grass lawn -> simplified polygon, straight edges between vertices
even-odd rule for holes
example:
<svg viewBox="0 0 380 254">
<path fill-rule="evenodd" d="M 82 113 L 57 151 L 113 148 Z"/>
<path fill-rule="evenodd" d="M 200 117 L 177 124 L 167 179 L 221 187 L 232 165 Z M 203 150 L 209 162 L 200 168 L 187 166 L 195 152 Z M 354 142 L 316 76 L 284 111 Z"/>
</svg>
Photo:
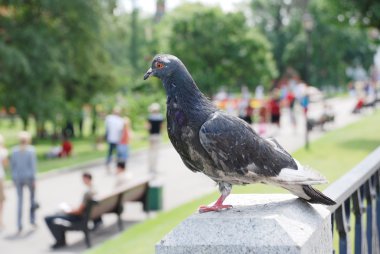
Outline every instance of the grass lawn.
<svg viewBox="0 0 380 254">
<path fill-rule="evenodd" d="M 301 149 L 292 154 L 304 164 L 309 165 L 321 172 L 332 182 L 348 171 L 368 155 L 373 150 L 380 145 L 380 135 L 378 131 L 380 124 L 380 110 L 374 114 L 363 119 L 351 125 L 335 131 L 331 131 L 321 138 L 311 143 L 311 149 L 308 151 Z M 118 236 L 106 242 L 100 246 L 87 252 L 89 254 L 127 253 L 140 254 L 154 253 L 154 245 L 166 234 L 173 228 L 187 217 L 195 212 L 200 205 L 210 203 L 218 198 L 218 193 L 211 194 L 182 205 L 170 211 L 160 213 L 154 218 L 133 226 Z M 242 187 L 234 187 L 233 193 L 261 193 L 286 192 L 278 188 L 262 185 L 251 185 Z M 323 189 L 327 186 L 320 186 Z"/>
<path fill-rule="evenodd" d="M 106 154 L 107 145 L 103 143 L 96 147 L 96 137 L 89 135 L 90 131 L 89 123 L 85 123 L 84 130 L 84 138 L 75 138 L 71 140 L 73 144 L 73 155 L 66 158 L 59 158 L 49 159 L 45 158 L 45 154 L 51 150 L 55 146 L 60 146 L 59 142 L 54 143 L 49 139 L 39 140 L 34 144 L 36 148 L 38 159 L 38 172 L 41 173 L 53 170 L 57 170 L 91 161 L 100 158 L 105 158 Z M 6 147 L 10 150 L 18 141 L 18 134 L 22 128 L 20 119 L 16 118 L 13 121 L 9 119 L 0 119 L 0 134 L 4 135 Z M 146 129 L 142 129 L 138 131 L 134 131 L 134 137 L 131 143 L 131 150 L 135 151 L 148 146 L 148 135 Z M 100 126 L 98 133 L 104 133 L 104 127 Z M 35 130 L 31 128 L 27 130 L 31 133 L 35 133 Z M 7 170 L 7 177 L 9 180 L 9 170 Z M 166 135 L 163 140 L 168 140 Z"/>
</svg>

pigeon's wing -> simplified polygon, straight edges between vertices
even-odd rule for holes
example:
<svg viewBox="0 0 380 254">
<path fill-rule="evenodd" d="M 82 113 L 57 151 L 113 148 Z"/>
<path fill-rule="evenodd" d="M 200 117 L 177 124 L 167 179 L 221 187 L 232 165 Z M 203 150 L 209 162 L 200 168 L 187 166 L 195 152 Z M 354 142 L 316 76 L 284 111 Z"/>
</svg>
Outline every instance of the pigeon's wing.
<svg viewBox="0 0 380 254">
<path fill-rule="evenodd" d="M 272 138 L 267 138 L 266 141 L 267 141 L 272 145 L 274 149 L 285 154 L 290 157 L 292 157 L 278 142 L 276 139 Z"/>
<path fill-rule="evenodd" d="M 267 141 L 256 134 L 249 125 L 237 117 L 231 116 L 221 112 L 216 112 L 202 125 L 199 134 L 201 144 L 216 164 L 219 170 L 227 172 L 235 172 L 244 175 L 251 171 L 260 176 L 271 177 L 275 177 L 279 175 L 284 168 L 297 171 L 298 167 L 294 159 L 275 141 Z"/>
<path fill-rule="evenodd" d="M 287 168 L 283 168 L 278 176 L 273 180 L 280 184 L 286 184 L 290 183 L 305 184 L 310 185 L 327 183 L 327 180 L 321 175 L 317 172 L 313 170 L 309 167 L 302 166 L 297 160 L 293 158 L 297 166 L 297 170 Z M 291 155 L 273 138 L 269 138 L 265 140 L 268 141 L 272 145 L 274 149 L 287 155 L 291 157 Z"/>
</svg>

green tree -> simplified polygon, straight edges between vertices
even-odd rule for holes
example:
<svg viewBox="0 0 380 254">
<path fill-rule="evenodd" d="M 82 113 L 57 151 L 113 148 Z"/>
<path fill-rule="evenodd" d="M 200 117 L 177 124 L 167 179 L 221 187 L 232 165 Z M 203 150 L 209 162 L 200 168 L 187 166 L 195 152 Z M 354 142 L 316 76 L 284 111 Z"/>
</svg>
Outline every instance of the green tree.
<svg viewBox="0 0 380 254">
<path fill-rule="evenodd" d="M 377 0 L 367 0 L 363 1 L 357 0 L 344 0 L 346 1 L 338 0 L 330 0 L 325 2 L 329 7 L 329 11 L 335 14 L 332 16 L 332 20 L 342 23 L 350 25 L 359 25 L 365 27 L 372 27 L 376 28 L 380 31 L 380 2 Z"/>
<path fill-rule="evenodd" d="M 57 113 L 64 113 L 68 118 L 72 118 L 81 106 L 88 101 L 94 93 L 109 90 L 112 83 L 112 77 L 107 70 L 109 66 L 108 59 L 102 40 L 102 33 L 104 6 L 104 1 L 87 1 L 83 0 L 71 1 L 47 0 L 38 0 L 34 1 L 0 1 L 0 84 L 2 91 L 2 104 L 15 106 L 25 125 L 30 115 L 34 116 L 40 128 L 44 127 L 45 120 L 54 120 Z"/>
<path fill-rule="evenodd" d="M 345 73 L 346 68 L 354 64 L 361 64 L 367 69 L 372 62 L 374 50 L 368 37 L 366 31 L 357 26 L 338 24 L 332 21 L 336 17 L 329 4 L 324 1 L 301 1 L 273 0 L 266 1 L 262 0 L 252 0 L 251 3 L 253 22 L 265 35 L 272 43 L 273 47 L 273 51 L 280 74 L 280 78 L 285 73 L 286 69 L 290 67 L 294 69 L 299 73 L 301 78 L 314 85 L 318 86 L 343 84 L 347 81 Z M 305 18 L 308 13 L 311 17 L 313 23 L 312 30 L 306 32 L 305 23 Z"/>
<path fill-rule="evenodd" d="M 339 85 L 344 84 L 347 80 L 345 72 L 347 67 L 359 64 L 368 69 L 373 62 L 373 56 L 375 52 L 367 33 L 366 30 L 351 25 L 339 26 L 331 22 L 331 18 L 332 14 L 327 5 L 318 1 L 314 1 L 310 3 L 308 11 L 313 18 L 313 28 L 309 35 L 309 42 L 302 22 L 294 18 L 287 29 L 299 32 L 294 36 L 293 40 L 287 43 L 285 49 L 283 57 L 283 62 L 292 67 L 298 70 L 302 77 L 306 70 L 307 64 L 309 69 L 309 79 L 310 83 L 317 86 L 330 85 Z M 307 52 L 308 43 L 311 48 L 310 57 Z"/>
<path fill-rule="evenodd" d="M 291 27 L 288 25 L 295 21 L 293 20 L 301 21 L 306 5 L 305 1 L 274 0 L 273 0 L 252 0 L 250 4 L 252 16 L 252 22 L 268 39 L 272 44 L 272 50 L 274 58 L 275 59 L 277 68 L 280 74 L 283 74 L 288 66 L 284 61 L 284 54 L 287 44 L 293 41 L 295 36 L 300 32 L 299 27 Z"/>
<path fill-rule="evenodd" d="M 169 45 L 172 53 L 180 58 L 188 68 L 199 86 L 208 93 L 215 92 L 219 86 L 224 86 L 232 88 L 243 85 L 247 85 L 252 88 L 259 84 L 267 85 L 276 74 L 276 70 L 270 49 L 270 43 L 257 31 L 247 26 L 245 16 L 241 13 L 224 13 L 218 8 L 209 8 L 198 5 L 196 9 L 193 5 L 185 5 L 180 9 L 175 11 L 177 16 L 173 21 L 172 30 L 169 40 Z M 186 12 L 186 15 L 178 15 L 182 12 Z"/>
</svg>

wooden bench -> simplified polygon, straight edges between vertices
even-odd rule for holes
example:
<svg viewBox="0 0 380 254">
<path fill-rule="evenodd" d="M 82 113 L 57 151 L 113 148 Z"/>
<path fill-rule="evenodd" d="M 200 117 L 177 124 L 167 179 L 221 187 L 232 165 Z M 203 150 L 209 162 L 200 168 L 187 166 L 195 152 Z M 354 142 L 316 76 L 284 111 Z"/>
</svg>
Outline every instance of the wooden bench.
<svg viewBox="0 0 380 254">
<path fill-rule="evenodd" d="M 324 130 L 324 125 L 331 122 L 334 122 L 335 118 L 335 115 L 331 114 L 324 114 L 318 119 L 307 119 L 307 127 L 309 131 L 311 131 L 316 127 L 318 126 L 322 129 L 320 130 Z"/>
<path fill-rule="evenodd" d="M 123 229 L 123 225 L 121 217 L 123 210 L 123 203 L 128 202 L 142 202 L 145 211 L 147 211 L 146 207 L 149 182 L 151 179 L 151 177 L 144 177 L 142 178 L 134 179 L 122 186 L 116 189 L 110 194 L 100 197 L 96 197 L 92 200 L 88 201 L 82 220 L 71 224 L 65 227 L 67 231 L 82 231 L 85 236 L 85 240 L 87 247 L 91 247 L 89 222 L 100 218 L 103 214 L 107 214 L 111 213 L 117 215 L 117 221 L 118 227 L 120 231 Z"/>
</svg>

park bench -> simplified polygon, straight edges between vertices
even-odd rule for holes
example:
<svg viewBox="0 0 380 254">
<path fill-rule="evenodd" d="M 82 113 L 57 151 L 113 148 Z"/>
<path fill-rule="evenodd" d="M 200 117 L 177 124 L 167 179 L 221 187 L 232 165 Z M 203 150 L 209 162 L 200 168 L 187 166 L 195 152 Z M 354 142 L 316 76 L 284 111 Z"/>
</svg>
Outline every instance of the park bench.
<svg viewBox="0 0 380 254">
<path fill-rule="evenodd" d="M 318 126 L 323 130 L 324 130 L 325 123 L 326 124 L 332 122 L 334 122 L 335 118 L 335 115 L 331 114 L 323 114 L 320 118 L 316 119 L 310 119 L 310 117 L 307 121 L 307 127 L 309 131 L 313 130 L 314 128 Z"/>
<path fill-rule="evenodd" d="M 115 214 L 117 217 L 117 222 L 120 232 L 123 228 L 123 223 L 121 217 L 123 210 L 123 203 L 128 202 L 142 202 L 143 204 L 144 211 L 148 211 L 147 204 L 147 196 L 149 185 L 149 183 L 152 178 L 148 176 L 142 178 L 134 179 L 122 186 L 116 189 L 110 194 L 104 196 L 98 197 L 88 201 L 85 209 L 84 214 L 81 221 L 76 222 L 65 225 L 66 231 L 82 231 L 85 236 L 85 240 L 87 247 L 91 247 L 90 234 L 91 229 L 90 226 L 91 222 L 99 218 L 105 214 Z"/>
</svg>

